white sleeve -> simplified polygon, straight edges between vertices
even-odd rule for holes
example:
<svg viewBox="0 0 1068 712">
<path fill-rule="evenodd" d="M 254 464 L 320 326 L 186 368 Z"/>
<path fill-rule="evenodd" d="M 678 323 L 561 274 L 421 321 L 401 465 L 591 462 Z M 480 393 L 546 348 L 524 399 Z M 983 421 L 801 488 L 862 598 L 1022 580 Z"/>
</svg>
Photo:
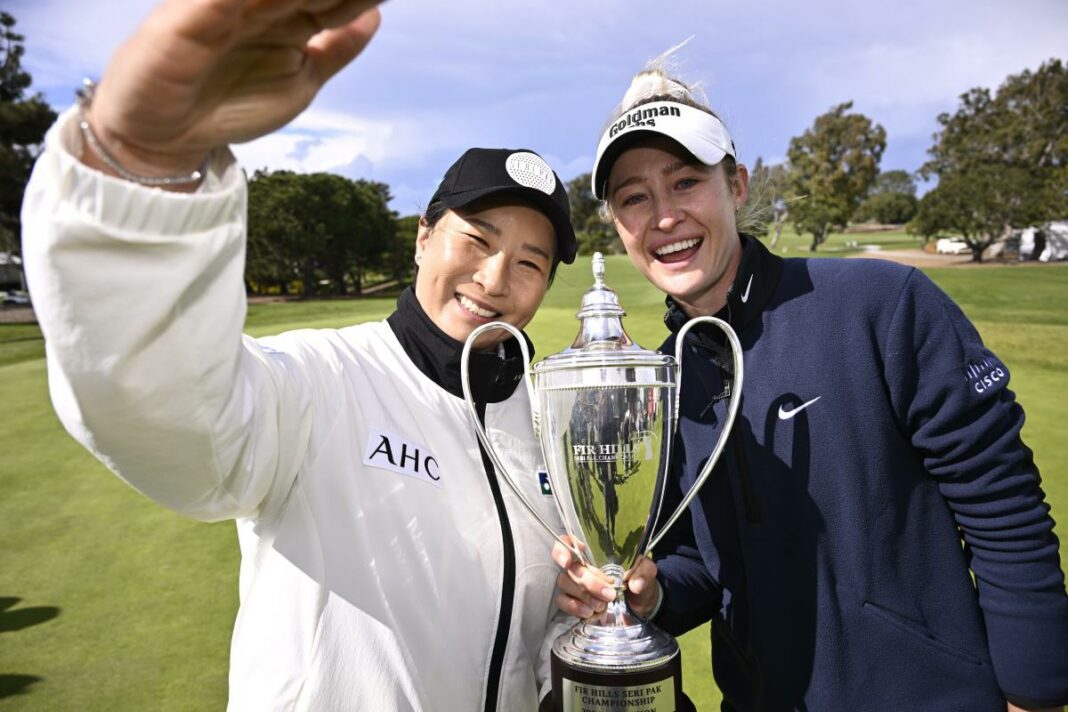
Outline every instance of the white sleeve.
<svg viewBox="0 0 1068 712">
<path fill-rule="evenodd" d="M 68 110 L 50 131 L 25 193 L 22 217 L 25 269 L 36 313 L 46 340 L 49 385 L 53 405 L 67 430 L 120 477 L 154 500 L 185 515 L 206 520 L 254 516 L 271 496 L 283 496 L 291 485 L 308 442 L 310 427 L 308 368 L 299 345 L 290 353 L 274 352 L 241 335 L 246 308 L 243 282 L 247 192 L 244 176 L 229 151 L 217 151 L 203 186 L 194 194 L 171 193 L 115 179 L 87 167 L 75 157 L 82 149 L 76 114 Z"/>
</svg>

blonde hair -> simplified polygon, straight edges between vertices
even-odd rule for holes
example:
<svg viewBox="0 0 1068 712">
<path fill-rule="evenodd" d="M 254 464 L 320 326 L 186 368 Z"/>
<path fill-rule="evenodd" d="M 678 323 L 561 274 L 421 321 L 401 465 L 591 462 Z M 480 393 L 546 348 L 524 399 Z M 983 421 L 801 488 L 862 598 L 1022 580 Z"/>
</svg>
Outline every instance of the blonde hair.
<svg viewBox="0 0 1068 712">
<path fill-rule="evenodd" d="M 615 108 L 602 129 L 602 133 L 622 116 L 638 106 L 658 101 L 673 101 L 701 110 L 723 121 L 711 108 L 705 92 L 699 83 L 687 83 L 678 77 L 681 61 L 678 52 L 692 40 L 692 36 L 670 48 L 649 62 L 633 78 L 621 101 Z M 763 186 L 751 186 L 749 199 L 736 211 L 736 224 L 739 232 L 760 234 L 765 231 L 765 224 L 773 208 Z M 728 155 L 721 161 L 733 192 L 733 179 L 738 175 L 738 164 L 734 157 Z M 612 212 L 607 200 L 602 200 L 599 213 L 602 222 L 612 223 Z"/>
<path fill-rule="evenodd" d="M 648 62 L 644 68 L 635 74 L 620 103 L 615 107 L 605 127 L 617 121 L 619 117 L 639 105 L 654 101 L 665 100 L 676 101 L 702 110 L 715 115 L 709 107 L 707 98 L 698 83 L 686 83 L 677 77 L 680 73 L 681 59 L 678 52 L 694 38 L 692 36 L 675 45 Z"/>
</svg>

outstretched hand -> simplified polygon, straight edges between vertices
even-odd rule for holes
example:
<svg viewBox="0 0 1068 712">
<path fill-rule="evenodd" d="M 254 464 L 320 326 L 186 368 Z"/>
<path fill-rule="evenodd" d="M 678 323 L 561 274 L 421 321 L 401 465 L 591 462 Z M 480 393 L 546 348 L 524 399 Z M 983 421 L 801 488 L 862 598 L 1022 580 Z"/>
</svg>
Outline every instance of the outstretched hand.
<svg viewBox="0 0 1068 712">
<path fill-rule="evenodd" d="M 90 125 L 105 147 L 131 172 L 146 175 L 174 175 L 200 167 L 210 150 L 223 145 L 251 140 L 280 128 L 303 111 L 326 81 L 355 58 L 368 44 L 379 25 L 378 0 L 169 0 L 157 8 L 112 57 L 87 113 Z"/>
<path fill-rule="evenodd" d="M 563 544 L 555 542 L 552 554 L 553 560 L 564 569 L 557 579 L 558 594 L 555 600 L 557 607 L 564 612 L 582 618 L 587 618 L 604 610 L 607 604 L 615 599 L 616 593 L 612 579 L 596 568 L 586 566 Z M 657 567 L 651 560 L 642 556 L 624 576 L 627 603 L 633 612 L 644 618 L 652 613 L 659 597 L 659 585 L 656 580 Z M 573 545 L 577 543 L 583 551 L 585 546 L 566 535 L 564 539 Z"/>
</svg>

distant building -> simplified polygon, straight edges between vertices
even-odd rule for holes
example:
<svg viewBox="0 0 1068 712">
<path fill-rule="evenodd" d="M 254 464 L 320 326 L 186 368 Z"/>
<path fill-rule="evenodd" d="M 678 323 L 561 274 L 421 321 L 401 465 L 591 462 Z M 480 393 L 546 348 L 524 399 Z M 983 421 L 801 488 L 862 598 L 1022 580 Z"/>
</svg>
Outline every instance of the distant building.
<svg viewBox="0 0 1068 712">
<path fill-rule="evenodd" d="M 23 277 L 21 269 L 21 260 L 19 256 L 4 252 L 0 252 L 0 290 L 19 290 L 24 289 Z"/>
<path fill-rule="evenodd" d="M 1019 242 L 1019 259 L 1023 261 L 1034 260 L 1045 262 L 1068 260 L 1068 220 L 1050 222 L 1038 227 L 1030 227 L 1025 229 L 1020 233 Z"/>
</svg>

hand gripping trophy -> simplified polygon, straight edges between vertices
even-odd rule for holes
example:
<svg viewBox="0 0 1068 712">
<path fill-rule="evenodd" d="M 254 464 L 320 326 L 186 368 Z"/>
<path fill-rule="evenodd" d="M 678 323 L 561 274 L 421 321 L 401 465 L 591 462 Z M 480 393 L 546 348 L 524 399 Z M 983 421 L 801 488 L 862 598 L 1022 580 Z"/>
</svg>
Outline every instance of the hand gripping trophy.
<svg viewBox="0 0 1068 712">
<path fill-rule="evenodd" d="M 498 321 L 475 329 L 466 340 L 461 363 L 461 380 L 471 422 L 498 472 L 544 527 L 590 565 L 597 566 L 614 580 L 618 596 L 600 615 L 579 623 L 555 641 L 552 654 L 553 703 L 557 712 L 586 712 L 612 710 L 671 711 L 684 708 L 679 647 L 673 638 L 627 609 L 622 576 L 642 554 L 648 555 L 693 499 L 717 463 L 735 419 L 744 380 L 741 344 L 728 324 L 714 317 L 697 317 L 686 324 L 677 337 L 675 357 L 649 351 L 634 343 L 622 328 L 624 312 L 614 291 L 604 285 L 605 259 L 597 252 L 593 258 L 594 285 L 584 295 L 579 313 L 580 330 L 572 346 L 531 366 L 526 341 L 515 327 Z M 525 381 L 530 397 L 534 427 L 539 438 L 557 506 L 569 535 L 582 546 L 567 543 L 530 505 L 516 481 L 505 469 L 478 419 L 469 385 L 468 360 L 472 344 L 483 332 L 503 328 L 516 336 L 528 366 Z M 657 531 L 672 441 L 676 429 L 681 378 L 680 359 L 687 332 L 699 322 L 711 322 L 724 331 L 733 351 L 735 373 L 728 417 L 717 444 L 690 491 Z"/>
</svg>

